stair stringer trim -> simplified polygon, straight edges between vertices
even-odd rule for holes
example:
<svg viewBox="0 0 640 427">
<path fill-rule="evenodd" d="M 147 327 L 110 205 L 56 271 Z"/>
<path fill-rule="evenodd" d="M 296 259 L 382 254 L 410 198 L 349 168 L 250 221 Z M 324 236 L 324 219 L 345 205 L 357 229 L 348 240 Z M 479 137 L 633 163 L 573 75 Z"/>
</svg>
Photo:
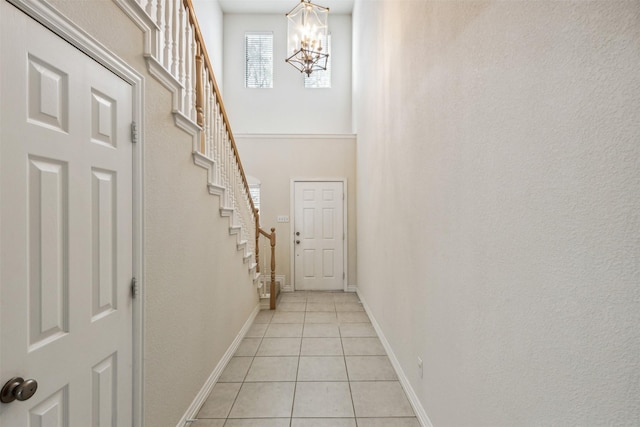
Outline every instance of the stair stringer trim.
<svg viewBox="0 0 640 427">
<path fill-rule="evenodd" d="M 229 234 L 236 237 L 236 250 L 243 253 L 243 263 L 248 265 L 249 273 L 253 273 L 254 285 L 256 280 L 255 273 L 255 254 L 249 251 L 248 242 L 243 238 L 241 225 L 237 224 L 235 218 L 237 214 L 235 208 L 227 207 L 222 205 L 227 189 L 213 182 L 216 175 L 217 162 L 197 151 L 192 152 L 194 164 L 207 170 L 207 185 L 209 194 L 213 196 L 217 196 L 220 205 L 218 209 L 218 213 L 221 218 L 228 218 L 228 224 Z"/>
</svg>

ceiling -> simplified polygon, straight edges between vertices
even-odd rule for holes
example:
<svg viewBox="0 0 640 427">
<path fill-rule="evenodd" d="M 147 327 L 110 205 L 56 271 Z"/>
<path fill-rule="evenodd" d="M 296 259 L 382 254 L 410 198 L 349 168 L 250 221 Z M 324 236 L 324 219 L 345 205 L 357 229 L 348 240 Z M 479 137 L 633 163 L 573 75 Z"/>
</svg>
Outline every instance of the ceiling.
<svg viewBox="0 0 640 427">
<path fill-rule="evenodd" d="M 279 14 L 283 15 L 291 10 L 298 4 L 300 0 L 219 0 L 220 5 L 224 13 Z M 351 14 L 353 9 L 354 0 L 312 0 L 312 2 L 330 9 L 330 13 L 337 14 Z"/>
</svg>

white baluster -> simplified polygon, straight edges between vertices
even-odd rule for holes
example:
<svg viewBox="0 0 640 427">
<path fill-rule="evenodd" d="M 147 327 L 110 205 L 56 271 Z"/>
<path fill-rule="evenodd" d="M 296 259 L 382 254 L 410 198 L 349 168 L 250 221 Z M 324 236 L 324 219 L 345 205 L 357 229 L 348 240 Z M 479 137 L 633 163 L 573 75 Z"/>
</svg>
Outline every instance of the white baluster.
<svg viewBox="0 0 640 427">
<path fill-rule="evenodd" d="M 230 157 L 231 153 L 229 142 L 229 130 L 225 128 L 224 138 L 225 164 L 225 186 L 228 190 L 228 196 L 227 200 L 228 206 L 233 206 L 233 199 L 231 196 L 231 161 Z"/>
<path fill-rule="evenodd" d="M 215 95 L 212 89 L 209 94 L 209 110 L 208 114 L 209 126 L 209 156 L 212 160 L 214 157 L 214 137 L 215 111 L 214 113 L 215 107 Z"/>
<path fill-rule="evenodd" d="M 162 0 L 157 0 L 156 19 L 156 23 L 159 29 L 158 32 L 158 43 L 156 51 L 157 56 L 157 60 L 160 64 L 164 64 L 164 59 L 165 31 L 165 14 L 164 10 L 165 4 Z"/>
<path fill-rule="evenodd" d="M 233 172 L 233 197 L 234 207 L 238 206 L 237 200 L 238 202 L 238 185 L 237 187 L 238 181 L 238 169 L 237 160 L 235 154 L 232 149 Z"/>
<path fill-rule="evenodd" d="M 221 173 L 221 185 L 224 185 L 226 178 L 226 136 L 225 125 L 223 121 L 221 121 L 220 140 L 220 149 L 221 147 L 220 156 L 220 161 L 222 166 Z"/>
<path fill-rule="evenodd" d="M 222 171 L 221 160 L 222 156 L 221 151 L 222 144 L 221 131 L 221 121 L 219 105 L 216 99 L 215 112 L 216 127 L 215 138 L 216 149 L 215 152 L 215 157 L 217 165 L 216 184 L 220 184 L 222 175 Z"/>
<path fill-rule="evenodd" d="M 217 134 L 217 144 L 218 148 L 217 157 L 218 172 L 217 183 L 218 185 L 223 186 L 223 175 L 224 171 L 223 158 L 223 145 L 222 134 L 219 126 Z M 218 122 L 220 117 L 217 117 Z"/>
<path fill-rule="evenodd" d="M 175 0 L 173 4 L 172 17 L 172 56 L 171 73 L 178 81 L 180 76 L 179 73 L 179 63 L 180 59 L 179 54 L 179 46 L 182 33 L 182 30 L 180 18 L 180 13 L 182 9 L 182 1 L 178 0 Z"/>
<path fill-rule="evenodd" d="M 203 99 L 202 97 L 203 107 L 202 105 L 203 111 L 204 119 L 201 126 L 205 136 L 204 141 L 205 145 L 202 152 L 205 156 L 207 151 L 206 150 L 207 142 L 206 138 L 207 130 L 207 104 L 208 98 L 207 94 L 208 88 L 208 79 L 204 78 L 202 80 Z M 205 74 L 203 70 L 203 75 Z M 203 68 L 204 70 L 204 65 Z"/>
<path fill-rule="evenodd" d="M 224 164 L 224 187 L 228 190 L 224 193 L 226 193 L 227 197 L 225 200 L 227 206 L 229 206 L 229 186 L 228 181 L 229 183 L 228 172 L 228 161 L 227 136 L 225 131 L 224 138 L 224 156 L 223 160 Z"/>
<path fill-rule="evenodd" d="M 230 155 L 231 169 L 230 167 L 231 176 L 230 174 L 231 181 L 230 185 L 232 190 L 231 191 L 232 205 L 235 209 L 237 207 L 236 202 L 236 194 L 235 177 L 236 179 L 235 172 L 235 160 L 233 154 L 233 150 L 230 150 Z"/>
<path fill-rule="evenodd" d="M 234 156 L 234 205 L 238 207 L 239 207 L 239 199 L 240 201 L 239 192 L 239 171 L 236 157 Z"/>
<path fill-rule="evenodd" d="M 179 51 L 178 55 L 179 59 L 179 68 L 178 72 L 179 76 L 179 82 L 183 85 L 184 89 L 181 94 L 179 109 L 185 116 L 188 116 L 185 100 L 187 91 L 186 78 L 186 72 L 185 70 L 186 64 L 189 60 L 186 47 L 187 43 L 190 43 L 188 36 L 188 28 L 190 27 L 185 9 L 182 4 L 179 9 L 180 34 L 181 34 L 179 45 Z"/>
<path fill-rule="evenodd" d="M 187 34 L 185 40 L 186 49 L 185 74 L 185 90 L 184 94 L 185 98 L 184 103 L 184 114 L 193 120 L 194 118 L 194 102 L 192 94 L 193 94 L 193 71 L 195 68 L 195 51 L 193 48 L 192 40 L 193 36 L 192 27 L 189 21 L 186 28 Z"/>
<path fill-rule="evenodd" d="M 222 146 L 221 144 L 222 150 L 221 154 L 222 156 L 221 161 L 222 169 L 221 184 L 226 190 L 227 186 L 227 161 L 226 138 L 226 132 L 223 132 L 222 137 Z M 225 206 L 228 206 L 227 201 L 228 191 L 225 191 Z"/>
<path fill-rule="evenodd" d="M 212 100 L 211 121 L 212 146 L 211 158 L 217 161 L 217 103 L 216 96 L 213 91 L 211 95 Z M 216 178 L 214 175 L 214 180 Z"/>
<path fill-rule="evenodd" d="M 164 60 L 163 65 L 167 71 L 171 71 L 171 65 L 173 60 L 172 55 L 173 52 L 172 47 L 173 43 L 172 24 L 172 18 L 174 10 L 174 5 L 176 0 L 166 0 L 165 9 L 165 24 L 164 29 L 165 35 L 164 56 Z"/>
<path fill-rule="evenodd" d="M 211 105 L 211 84 L 209 79 L 205 78 L 205 134 L 205 155 L 210 158 L 211 142 Z"/>
<path fill-rule="evenodd" d="M 226 125 L 225 125 L 224 121 L 221 121 L 222 125 L 222 133 L 221 135 L 222 139 L 221 143 L 222 153 L 221 152 L 222 157 L 221 161 L 222 161 L 224 166 L 223 170 L 224 174 L 223 179 L 226 180 L 227 167 L 228 163 L 228 155 L 227 151 L 228 145 L 226 129 Z"/>
</svg>

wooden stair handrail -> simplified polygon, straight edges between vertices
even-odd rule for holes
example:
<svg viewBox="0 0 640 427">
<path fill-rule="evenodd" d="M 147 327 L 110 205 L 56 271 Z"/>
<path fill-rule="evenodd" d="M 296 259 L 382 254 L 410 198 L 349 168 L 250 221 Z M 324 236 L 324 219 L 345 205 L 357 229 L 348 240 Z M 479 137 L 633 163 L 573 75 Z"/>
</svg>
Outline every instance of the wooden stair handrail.
<svg viewBox="0 0 640 427">
<path fill-rule="evenodd" d="M 197 47 L 196 68 L 198 67 L 198 61 L 202 61 L 203 56 L 208 76 L 213 85 L 214 92 L 216 96 L 222 117 L 228 133 L 232 149 L 236 159 L 241 175 L 245 189 L 249 198 L 251 209 L 255 218 L 255 207 L 252 199 L 250 195 L 249 185 L 242 165 L 237 147 L 230 125 L 227 113 L 223 103 L 219 101 L 222 96 L 213 73 L 213 69 L 199 25 L 196 17 L 194 8 L 191 0 L 183 0 L 183 3 L 189 15 L 189 21 L 192 25 L 194 29 L 194 36 L 196 40 Z M 200 114 L 203 109 L 203 96 L 202 82 L 199 83 L 201 72 L 196 72 L 196 108 L 199 126 L 203 126 L 204 122 L 204 116 Z"/>
<path fill-rule="evenodd" d="M 260 228 L 259 215 L 252 199 L 248 182 L 231 128 L 225 107 L 221 100 L 221 93 L 213 72 L 213 68 L 195 12 L 192 0 L 183 0 L 183 4 L 188 13 L 188 19 L 193 28 L 196 45 L 196 56 L 195 60 L 196 74 L 195 90 L 196 116 L 196 123 L 204 130 L 204 97 L 203 66 L 206 71 L 206 76 L 211 82 L 218 106 L 228 135 L 234 158 L 237 164 L 250 205 L 250 209 L 256 224 L 256 245 L 255 249 L 256 267 L 258 273 L 260 272 L 259 259 L 259 240 L 260 234 L 269 239 L 271 248 L 271 261 L 270 309 L 276 309 L 276 290 L 275 273 L 276 263 L 275 259 L 276 237 L 275 228 L 271 228 L 271 234 Z M 205 136 L 203 131 L 201 136 L 200 147 L 200 152 L 205 153 Z"/>
</svg>

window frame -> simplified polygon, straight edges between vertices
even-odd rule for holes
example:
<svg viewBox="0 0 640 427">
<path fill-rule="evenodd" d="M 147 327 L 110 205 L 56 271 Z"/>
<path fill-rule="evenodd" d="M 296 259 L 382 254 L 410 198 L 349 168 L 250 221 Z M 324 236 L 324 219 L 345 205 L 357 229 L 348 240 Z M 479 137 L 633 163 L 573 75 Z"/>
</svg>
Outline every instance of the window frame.
<svg viewBox="0 0 640 427">
<path fill-rule="evenodd" d="M 245 64 L 244 71 L 244 87 L 248 89 L 272 89 L 274 84 L 274 36 L 273 31 L 246 31 L 244 35 L 244 60 Z M 250 63 L 249 52 L 250 38 L 254 37 L 262 39 L 258 42 L 260 45 L 260 58 L 251 58 L 255 61 L 261 63 L 268 62 L 267 67 L 256 66 L 252 69 L 260 72 L 262 68 L 262 74 L 267 74 L 268 82 L 265 82 L 265 76 L 260 79 L 256 77 L 251 82 L 249 65 Z M 270 40 L 270 57 L 266 61 L 263 57 L 263 40 Z M 258 83 L 258 80 L 262 80 L 262 83 Z"/>
</svg>

